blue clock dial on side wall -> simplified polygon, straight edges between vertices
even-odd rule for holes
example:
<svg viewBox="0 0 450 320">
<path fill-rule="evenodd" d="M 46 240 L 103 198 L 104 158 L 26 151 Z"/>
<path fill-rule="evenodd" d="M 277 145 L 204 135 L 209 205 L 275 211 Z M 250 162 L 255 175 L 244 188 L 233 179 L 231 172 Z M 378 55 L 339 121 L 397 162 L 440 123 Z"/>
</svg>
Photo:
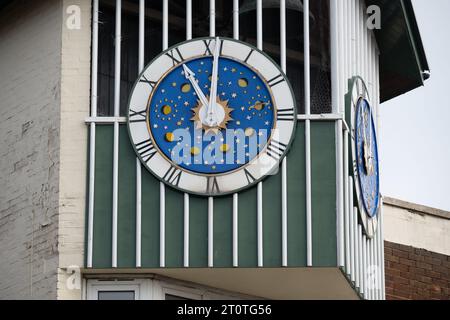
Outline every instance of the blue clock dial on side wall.
<svg viewBox="0 0 450 320">
<path fill-rule="evenodd" d="M 371 107 L 366 99 L 360 98 L 358 101 L 356 108 L 355 132 L 356 156 L 359 184 L 361 192 L 361 195 L 365 210 L 370 217 L 375 217 L 378 211 L 379 197 L 379 174 L 378 155 L 377 140 Z"/>
<path fill-rule="evenodd" d="M 241 129 L 244 135 L 236 138 L 232 141 L 228 141 L 222 131 L 216 130 L 211 130 L 207 134 L 209 139 L 203 139 L 203 133 L 196 126 L 196 115 L 201 104 L 195 90 L 185 76 L 184 68 L 179 66 L 170 71 L 160 82 L 156 88 L 150 102 L 149 120 L 151 133 L 157 145 L 167 158 L 173 158 L 176 148 L 181 142 L 176 140 L 174 132 L 181 129 L 187 130 L 192 140 L 189 145 L 195 148 L 191 153 L 185 152 L 183 161 L 179 161 L 179 166 L 187 170 L 202 174 L 212 174 L 225 173 L 239 168 L 255 158 L 260 151 L 265 147 L 269 138 L 265 132 L 270 132 L 274 125 L 274 108 L 270 90 L 266 84 L 256 72 L 238 61 L 226 58 L 220 58 L 219 63 L 217 89 L 217 100 L 223 107 L 227 116 L 223 121 L 223 128 L 229 130 L 236 130 Z M 187 67 L 195 73 L 195 77 L 200 88 L 209 100 L 213 62 L 212 57 L 201 57 L 184 63 Z M 219 144 L 218 155 L 212 149 L 211 154 L 214 161 L 204 161 L 196 158 L 196 150 L 205 150 L 212 142 Z M 250 140 L 254 135 L 259 136 L 258 149 L 251 148 Z M 233 162 L 225 161 L 227 151 L 235 153 Z M 245 148 L 245 153 L 241 156 L 237 155 L 237 150 L 241 147 Z"/>
<path fill-rule="evenodd" d="M 349 83 L 349 91 L 346 97 L 346 121 L 351 129 L 351 151 L 349 155 L 352 161 L 352 176 L 354 184 L 354 202 L 350 206 L 357 205 L 359 214 L 359 221 L 366 235 L 371 238 L 375 235 L 378 225 L 380 202 L 381 202 L 380 189 L 379 158 L 377 140 L 376 128 L 373 115 L 374 111 L 367 86 L 361 77 L 355 76 Z"/>
</svg>

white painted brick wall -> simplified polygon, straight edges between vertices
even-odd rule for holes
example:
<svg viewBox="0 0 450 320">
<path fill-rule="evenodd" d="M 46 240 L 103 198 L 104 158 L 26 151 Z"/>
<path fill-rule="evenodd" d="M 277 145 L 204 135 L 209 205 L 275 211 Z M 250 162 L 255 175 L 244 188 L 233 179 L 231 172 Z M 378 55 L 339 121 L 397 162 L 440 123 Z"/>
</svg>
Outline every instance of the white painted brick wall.
<svg viewBox="0 0 450 320">
<path fill-rule="evenodd" d="M 45 0 L 39 1 L 23 0 L 17 1 L 0 11 L 0 263 L 0 299 L 55 299 L 57 295 L 58 240 L 59 176 L 60 122 L 61 32 L 62 27 L 61 0 Z"/>
</svg>

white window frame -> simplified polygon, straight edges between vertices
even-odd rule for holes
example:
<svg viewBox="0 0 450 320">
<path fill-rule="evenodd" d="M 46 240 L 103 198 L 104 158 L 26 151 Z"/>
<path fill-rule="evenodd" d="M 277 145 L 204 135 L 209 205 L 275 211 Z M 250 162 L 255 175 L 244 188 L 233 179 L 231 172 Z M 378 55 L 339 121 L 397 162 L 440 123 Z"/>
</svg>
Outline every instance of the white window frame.
<svg viewBox="0 0 450 320">
<path fill-rule="evenodd" d="M 134 291 L 135 295 L 135 300 L 165 300 L 166 294 L 172 295 L 192 300 L 239 300 L 244 299 L 236 294 L 222 292 L 205 288 L 200 285 L 197 288 L 191 284 L 187 285 L 179 281 L 172 280 L 146 279 L 122 280 L 110 280 L 88 279 L 86 281 L 86 294 L 85 296 L 87 300 L 98 300 L 98 293 L 102 291 Z"/>
<path fill-rule="evenodd" d="M 87 300 L 98 300 L 98 293 L 102 291 L 114 291 L 118 292 L 123 291 L 133 291 L 135 295 L 135 300 L 144 300 L 146 296 L 144 281 L 138 280 L 125 281 L 117 280 L 110 281 L 96 280 L 87 280 L 86 297 Z"/>
</svg>

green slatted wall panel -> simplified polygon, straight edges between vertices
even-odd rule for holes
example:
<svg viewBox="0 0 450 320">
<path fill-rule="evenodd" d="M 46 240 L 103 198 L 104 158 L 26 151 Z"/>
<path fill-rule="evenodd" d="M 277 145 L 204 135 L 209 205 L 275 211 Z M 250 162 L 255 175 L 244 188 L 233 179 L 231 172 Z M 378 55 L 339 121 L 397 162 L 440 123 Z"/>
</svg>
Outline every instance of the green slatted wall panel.
<svg viewBox="0 0 450 320">
<path fill-rule="evenodd" d="M 313 266 L 336 266 L 336 225 L 335 122 L 312 122 L 311 131 L 313 234 Z M 96 158 L 94 218 L 93 266 L 97 268 L 111 267 L 112 208 L 112 179 L 113 125 L 97 126 L 96 137 Z M 288 267 L 306 267 L 305 161 L 304 138 L 304 122 L 299 122 L 295 140 L 288 155 Z M 118 267 L 135 267 L 136 210 L 136 180 L 135 155 L 128 138 L 127 127 L 121 124 L 119 141 Z M 142 267 L 153 268 L 160 266 L 160 207 L 159 203 L 160 193 L 159 181 L 146 170 L 142 168 L 142 249 L 141 253 Z M 281 171 L 278 174 L 267 178 L 263 184 L 263 233 L 264 267 L 280 267 L 282 262 L 281 185 Z M 238 244 L 239 267 L 257 267 L 257 191 L 256 187 L 239 193 Z M 166 267 L 183 267 L 184 249 L 184 194 L 166 186 L 166 214 L 165 245 Z M 232 218 L 233 196 L 214 198 L 213 249 L 215 267 L 232 267 L 233 260 L 232 241 Z M 208 267 L 208 199 L 190 195 L 189 247 L 190 267 Z"/>
</svg>

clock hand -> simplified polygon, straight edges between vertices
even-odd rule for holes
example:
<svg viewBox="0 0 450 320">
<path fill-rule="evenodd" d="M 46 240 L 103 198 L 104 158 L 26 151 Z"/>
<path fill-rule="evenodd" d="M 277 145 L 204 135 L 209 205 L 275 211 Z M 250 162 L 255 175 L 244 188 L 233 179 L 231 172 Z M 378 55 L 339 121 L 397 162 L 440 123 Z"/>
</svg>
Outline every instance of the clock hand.
<svg viewBox="0 0 450 320">
<path fill-rule="evenodd" d="M 215 125 L 218 125 L 217 121 L 217 117 L 215 117 L 216 106 L 217 88 L 218 68 L 219 64 L 220 46 L 221 42 L 218 36 L 216 39 L 214 55 L 213 56 L 213 67 L 211 79 L 210 100 L 209 99 L 208 113 L 208 117 L 211 119 L 215 119 Z"/>
<path fill-rule="evenodd" d="M 209 105 L 208 101 L 202 90 L 200 88 L 195 78 L 195 73 L 184 64 L 183 65 L 184 74 L 187 80 L 189 80 L 193 87 L 195 92 L 199 98 L 201 103 L 206 107 Z"/>
</svg>

